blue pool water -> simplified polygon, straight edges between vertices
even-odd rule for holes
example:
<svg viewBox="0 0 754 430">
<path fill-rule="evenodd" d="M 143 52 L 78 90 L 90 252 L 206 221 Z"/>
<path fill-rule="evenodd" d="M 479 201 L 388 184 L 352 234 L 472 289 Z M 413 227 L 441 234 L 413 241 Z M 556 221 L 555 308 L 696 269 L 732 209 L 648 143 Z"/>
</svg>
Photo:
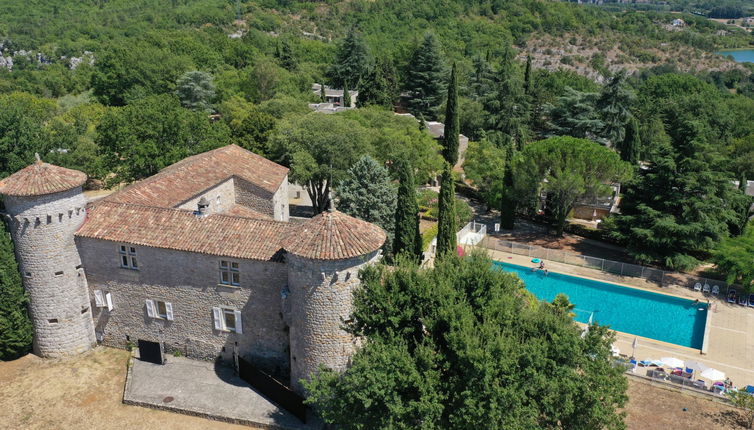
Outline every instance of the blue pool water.
<svg viewBox="0 0 754 430">
<path fill-rule="evenodd" d="M 575 318 L 578 322 L 587 323 L 592 312 L 594 322 L 604 325 L 609 325 L 613 330 L 698 349 L 702 347 L 707 311 L 707 303 L 695 304 L 690 300 L 592 280 L 555 273 L 545 274 L 541 271 L 532 272 L 531 268 L 499 262 L 494 263 L 505 271 L 515 273 L 523 280 L 528 290 L 541 300 L 552 301 L 558 293 L 564 293 L 575 306 Z"/>
<path fill-rule="evenodd" d="M 750 62 L 754 63 L 754 49 L 740 49 L 736 50 L 723 50 L 716 53 L 725 56 L 732 55 L 735 61 L 741 63 L 746 62 Z"/>
</svg>

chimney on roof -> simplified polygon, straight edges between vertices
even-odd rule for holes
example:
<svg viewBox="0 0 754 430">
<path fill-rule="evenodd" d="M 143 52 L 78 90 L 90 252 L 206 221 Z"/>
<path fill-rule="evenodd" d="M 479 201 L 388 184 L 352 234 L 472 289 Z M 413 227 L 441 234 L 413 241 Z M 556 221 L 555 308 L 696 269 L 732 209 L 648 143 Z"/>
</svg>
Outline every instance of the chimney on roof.
<svg viewBox="0 0 754 430">
<path fill-rule="evenodd" d="M 210 205 L 208 200 L 204 197 L 202 197 L 199 201 L 197 206 L 197 210 L 195 213 L 196 216 L 203 217 L 209 215 L 209 207 Z"/>
</svg>

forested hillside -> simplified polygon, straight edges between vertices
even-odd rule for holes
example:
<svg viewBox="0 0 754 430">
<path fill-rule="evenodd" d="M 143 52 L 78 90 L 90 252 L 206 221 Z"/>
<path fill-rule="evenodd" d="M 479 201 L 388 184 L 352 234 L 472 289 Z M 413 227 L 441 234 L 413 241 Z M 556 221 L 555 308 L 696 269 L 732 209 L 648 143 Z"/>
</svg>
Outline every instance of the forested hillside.
<svg viewBox="0 0 754 430">
<path fill-rule="evenodd" d="M 443 170 L 438 144 L 410 119 L 390 114 L 395 103 L 426 120 L 444 120 L 448 72 L 455 63 L 457 72 L 459 127 L 472 141 L 467 160 L 468 178 L 491 208 L 503 201 L 517 201 L 519 213 L 536 211 L 531 195 L 516 194 L 511 174 L 517 154 L 530 144 L 549 137 L 566 136 L 592 140 L 619 152 L 626 162 L 655 166 L 658 159 L 696 168 L 686 177 L 676 171 L 664 208 L 641 198 L 651 183 L 626 184 L 626 213 L 614 227 L 614 240 L 634 247 L 638 258 L 675 267 L 690 267 L 724 237 L 742 229 L 742 200 L 714 215 L 692 200 L 714 195 L 731 201 L 730 180 L 754 177 L 747 159 L 753 143 L 754 83 L 750 69 L 713 54 L 717 48 L 748 46 L 753 36 L 700 17 L 682 14 L 685 24 L 679 29 L 671 24 L 678 14 L 638 11 L 613 11 L 600 7 L 545 0 L 365 0 L 325 2 L 194 0 L 5 1 L 0 5 L 0 161 L 0 177 L 26 166 L 38 151 L 46 161 L 85 171 L 93 179 L 88 187 L 113 186 L 141 179 L 188 155 L 233 142 L 292 167 L 292 178 L 326 194 L 364 154 L 390 167 L 398 158 L 410 162 L 420 183 Z M 314 82 L 359 91 L 356 110 L 326 118 L 310 114 L 306 104 L 320 99 L 310 88 Z M 695 205 L 700 212 L 671 215 L 678 228 L 651 233 L 658 238 L 656 250 L 641 246 L 655 222 L 685 204 Z M 680 230 L 687 232 L 686 242 L 668 245 Z M 660 173 L 645 180 L 670 184 Z M 333 152 L 343 155 L 333 164 Z M 327 199 L 315 202 L 323 209 Z M 680 197 L 674 187 L 686 190 Z"/>
</svg>

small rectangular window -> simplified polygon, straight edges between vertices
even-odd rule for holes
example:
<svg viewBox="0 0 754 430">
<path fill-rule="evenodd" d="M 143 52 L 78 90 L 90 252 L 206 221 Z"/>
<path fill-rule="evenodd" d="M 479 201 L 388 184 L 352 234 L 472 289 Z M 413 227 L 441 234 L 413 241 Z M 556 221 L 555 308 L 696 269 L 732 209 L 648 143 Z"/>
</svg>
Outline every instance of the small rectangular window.
<svg viewBox="0 0 754 430">
<path fill-rule="evenodd" d="M 56 273 L 55 271 L 55 276 L 61 276 L 65 273 L 62 271 L 57 271 Z"/>
<path fill-rule="evenodd" d="M 58 323 L 58 319 L 50 319 L 47 321 L 51 324 L 56 324 Z"/>
<path fill-rule="evenodd" d="M 31 272 L 25 272 L 25 277 L 29 278 L 33 277 L 32 276 Z"/>
<path fill-rule="evenodd" d="M 236 262 L 221 260 L 219 265 L 220 275 L 220 283 L 225 285 L 240 286 L 240 267 L 238 262 Z"/>
<path fill-rule="evenodd" d="M 128 246 L 124 245 L 120 245 L 119 249 L 120 259 L 120 267 L 129 269 L 138 270 L 137 252 L 135 247 Z"/>
<path fill-rule="evenodd" d="M 81 314 L 86 314 L 88 311 L 89 309 L 90 308 L 86 307 L 81 310 Z"/>
</svg>

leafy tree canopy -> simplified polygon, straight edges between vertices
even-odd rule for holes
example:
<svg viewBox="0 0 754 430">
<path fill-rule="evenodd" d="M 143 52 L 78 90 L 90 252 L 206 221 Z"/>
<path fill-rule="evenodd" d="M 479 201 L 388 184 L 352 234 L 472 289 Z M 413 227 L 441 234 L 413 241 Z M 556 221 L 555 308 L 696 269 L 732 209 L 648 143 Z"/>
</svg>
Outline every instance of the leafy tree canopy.
<svg viewBox="0 0 754 430">
<path fill-rule="evenodd" d="M 558 306 L 537 302 L 516 276 L 495 269 L 486 257 L 475 255 L 468 259 L 445 258 L 434 269 L 422 270 L 405 263 L 394 269 L 381 266 L 368 268 L 362 274 L 364 288 L 357 290 L 351 332 L 367 339 L 364 346 L 355 353 L 351 367 L 341 374 L 325 370 L 306 386 L 311 402 L 326 421 L 345 429 L 393 428 L 398 429 L 548 429 L 575 428 L 589 430 L 625 428 L 620 408 L 625 404 L 627 383 L 620 368 L 613 367 L 610 348 L 614 336 L 605 327 L 593 326 L 584 339 L 568 312 L 567 300 L 563 298 Z"/>
</svg>

